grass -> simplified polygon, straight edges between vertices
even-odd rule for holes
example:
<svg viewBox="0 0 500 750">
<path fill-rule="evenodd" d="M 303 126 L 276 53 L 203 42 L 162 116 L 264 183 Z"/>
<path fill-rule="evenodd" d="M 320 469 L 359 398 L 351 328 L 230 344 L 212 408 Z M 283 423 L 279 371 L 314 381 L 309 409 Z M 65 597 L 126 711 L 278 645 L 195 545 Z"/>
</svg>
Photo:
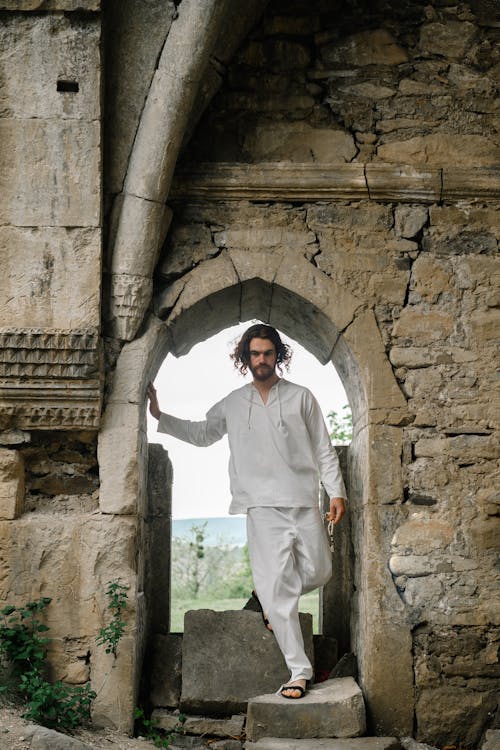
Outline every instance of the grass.
<svg viewBox="0 0 500 750">
<path fill-rule="evenodd" d="M 241 610 L 247 601 L 247 598 L 218 599 L 207 595 L 192 599 L 172 599 L 171 604 L 171 621 L 170 632 L 184 632 L 184 613 L 190 610 L 209 609 L 216 611 Z M 315 591 L 302 596 L 300 602 L 300 611 L 313 614 L 313 632 L 318 633 L 319 597 L 319 592 Z"/>
</svg>

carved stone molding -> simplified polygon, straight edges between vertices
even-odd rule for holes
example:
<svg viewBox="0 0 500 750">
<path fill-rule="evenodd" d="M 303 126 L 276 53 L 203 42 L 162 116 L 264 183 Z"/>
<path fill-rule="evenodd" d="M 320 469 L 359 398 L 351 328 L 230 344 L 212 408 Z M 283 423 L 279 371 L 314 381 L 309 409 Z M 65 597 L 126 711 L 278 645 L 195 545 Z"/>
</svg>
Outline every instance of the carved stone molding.
<svg viewBox="0 0 500 750">
<path fill-rule="evenodd" d="M 185 168 L 176 172 L 169 199 L 199 198 L 227 200 L 355 200 L 370 199 L 378 201 L 423 202 L 454 202 L 458 200 L 484 201 L 497 200 L 500 196 L 500 169 L 486 167 L 465 169 L 452 167 L 431 167 L 375 163 L 363 164 L 330 164 L 277 162 L 255 164 L 207 163 Z"/>
<path fill-rule="evenodd" d="M 25 329 L 0 329 L 0 429 L 96 429 L 99 425 L 102 395 L 102 373 L 100 339 L 96 329 L 63 330 Z"/>
</svg>

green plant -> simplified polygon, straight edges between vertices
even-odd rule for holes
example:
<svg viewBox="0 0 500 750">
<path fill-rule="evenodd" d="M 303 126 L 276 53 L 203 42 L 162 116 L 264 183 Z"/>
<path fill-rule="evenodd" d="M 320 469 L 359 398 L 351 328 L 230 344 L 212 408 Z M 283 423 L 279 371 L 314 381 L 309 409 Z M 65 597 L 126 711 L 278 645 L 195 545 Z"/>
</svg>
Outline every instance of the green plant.
<svg viewBox="0 0 500 750">
<path fill-rule="evenodd" d="M 95 692 L 90 688 L 90 683 L 83 686 L 68 686 L 59 681 L 50 684 L 40 673 L 34 671 L 23 674 L 21 678 L 21 689 L 24 694 L 29 697 L 28 708 L 22 717 L 51 728 L 70 731 L 89 719 L 92 702 L 96 696 Z"/>
<path fill-rule="evenodd" d="M 182 731 L 183 726 L 186 717 L 182 714 L 179 715 L 178 722 L 175 727 L 167 732 L 163 732 L 158 726 L 156 721 L 146 718 L 144 711 L 137 706 L 134 713 L 134 717 L 138 725 L 138 732 L 147 739 L 152 741 L 156 748 L 168 748 L 172 742 Z"/>
<path fill-rule="evenodd" d="M 11 669 L 12 685 L 27 703 L 27 709 L 23 716 L 47 727 L 70 731 L 90 718 L 90 708 L 95 695 L 89 684 L 82 687 L 68 686 L 59 681 L 51 683 L 45 679 L 46 663 L 46 649 L 49 639 L 45 634 L 49 628 L 38 619 L 39 613 L 43 611 L 51 601 L 47 596 L 18 608 L 10 605 L 1 610 L 2 620 L 0 627 L 0 654 L 8 663 Z M 6 681 L 0 688 L 4 693 L 10 687 Z"/>
<path fill-rule="evenodd" d="M 351 442 L 353 434 L 353 426 L 352 415 L 349 404 L 347 404 L 342 407 L 343 414 L 339 414 L 333 410 L 328 413 L 327 418 L 329 422 L 329 432 L 330 440 L 334 443 L 346 445 Z"/>
<path fill-rule="evenodd" d="M 121 618 L 122 613 L 126 607 L 128 595 L 127 593 L 128 587 L 120 583 L 120 579 L 109 582 L 106 592 L 109 602 L 107 608 L 111 611 L 113 616 L 111 622 L 107 625 L 100 629 L 95 642 L 99 645 L 105 645 L 105 653 L 111 653 L 116 659 L 118 644 L 125 630 L 125 623 Z"/>
</svg>

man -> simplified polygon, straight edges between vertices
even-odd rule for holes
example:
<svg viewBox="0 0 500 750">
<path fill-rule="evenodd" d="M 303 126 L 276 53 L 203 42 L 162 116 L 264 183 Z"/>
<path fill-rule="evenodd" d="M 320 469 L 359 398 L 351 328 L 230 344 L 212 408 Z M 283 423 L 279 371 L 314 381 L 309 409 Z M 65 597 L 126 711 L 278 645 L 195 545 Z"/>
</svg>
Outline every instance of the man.
<svg viewBox="0 0 500 750">
<path fill-rule="evenodd" d="M 325 584 L 331 576 L 331 558 L 326 535 L 319 509 L 319 477 L 331 499 L 327 520 L 338 524 L 345 512 L 345 490 L 336 453 L 332 446 L 318 403 L 308 389 L 294 384 L 281 377 L 283 366 L 288 367 L 291 356 L 290 348 L 283 343 L 276 329 L 264 324 L 255 324 L 245 332 L 231 356 L 237 369 L 244 375 L 249 368 L 254 381 L 234 391 L 212 407 L 202 422 L 183 420 L 161 413 L 154 385 L 149 385 L 150 412 L 159 421 L 158 430 L 196 445 L 208 446 L 228 434 L 230 450 L 229 474 L 232 499 L 229 514 L 246 513 L 249 554 L 255 588 L 254 595 L 262 609 L 264 621 L 273 632 L 290 671 L 290 680 L 278 691 L 284 698 L 299 699 L 305 694 L 307 681 L 312 677 L 312 666 L 305 653 L 298 615 L 298 604 L 301 594 Z"/>
</svg>

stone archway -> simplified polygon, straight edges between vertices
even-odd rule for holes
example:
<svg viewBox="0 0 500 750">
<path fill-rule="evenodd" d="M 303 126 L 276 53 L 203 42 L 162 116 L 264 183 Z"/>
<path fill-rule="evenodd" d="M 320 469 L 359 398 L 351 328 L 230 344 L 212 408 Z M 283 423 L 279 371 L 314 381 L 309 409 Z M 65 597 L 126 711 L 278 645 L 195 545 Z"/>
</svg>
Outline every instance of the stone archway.
<svg viewBox="0 0 500 750">
<path fill-rule="evenodd" d="M 147 442 L 145 424 L 145 389 L 169 351 L 177 356 L 187 353 L 194 344 L 237 321 L 258 318 L 269 322 L 301 343 L 323 363 L 332 361 L 342 378 L 352 407 L 356 427 L 348 464 L 353 542 L 356 552 L 355 597 L 352 603 L 352 646 L 358 657 L 362 685 L 376 732 L 400 734 L 410 732 L 413 712 L 413 683 L 410 629 L 388 569 L 379 561 L 388 559 L 391 535 L 399 517 L 394 503 L 401 495 L 401 426 L 406 414 L 406 404 L 392 373 L 373 314 L 302 258 L 270 261 L 257 252 L 224 253 L 192 270 L 158 302 L 158 316 L 151 314 L 140 337 L 122 348 L 99 439 L 99 461 L 101 468 L 101 512 L 122 515 L 137 514 L 139 534 L 137 593 L 138 606 L 135 613 L 136 650 L 126 678 L 132 695 L 136 688 L 147 634 L 144 630 L 148 583 L 143 576 L 147 467 Z M 397 656 L 397 671 L 392 667 Z"/>
</svg>

